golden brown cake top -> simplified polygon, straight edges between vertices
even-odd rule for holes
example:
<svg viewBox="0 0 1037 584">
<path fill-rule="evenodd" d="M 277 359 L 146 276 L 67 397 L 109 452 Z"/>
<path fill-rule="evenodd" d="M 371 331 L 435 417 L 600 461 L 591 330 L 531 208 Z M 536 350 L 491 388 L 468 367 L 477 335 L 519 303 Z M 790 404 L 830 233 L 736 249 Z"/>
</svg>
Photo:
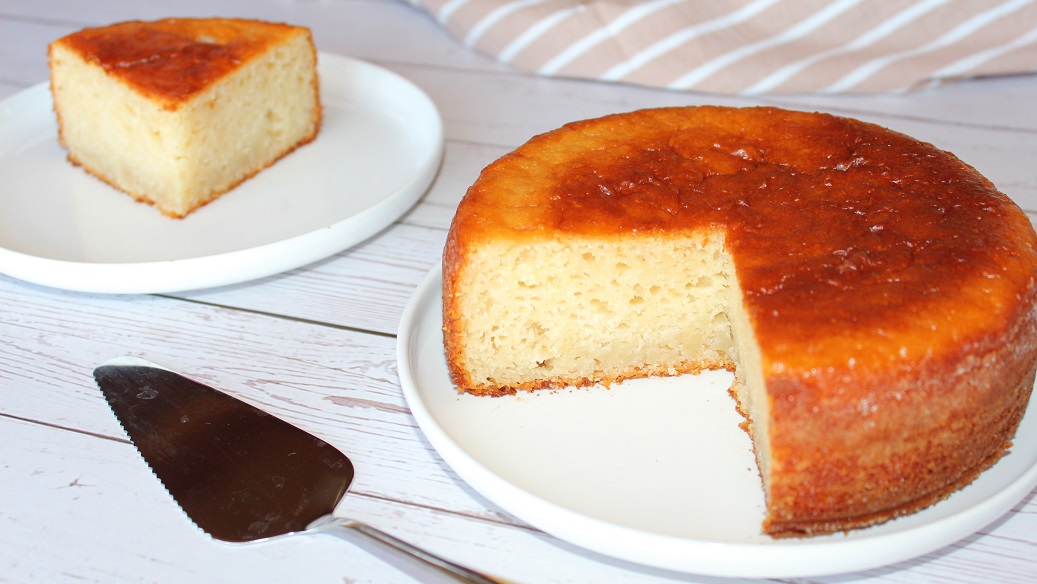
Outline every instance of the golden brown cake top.
<svg viewBox="0 0 1037 584">
<path fill-rule="evenodd" d="M 250 60 L 262 54 L 272 46 L 296 35 L 309 35 L 308 29 L 289 25 L 242 19 L 209 18 L 205 19 L 166 19 L 152 22 L 132 21 L 85 29 L 57 40 L 52 45 L 60 45 L 103 68 L 108 74 L 120 79 L 139 92 L 172 108 L 185 101 Z"/>
<path fill-rule="evenodd" d="M 851 369 L 889 371 L 954 347 L 964 351 L 998 341 L 1014 318 L 1033 310 L 1037 269 L 1037 238 L 1026 215 L 987 180 L 948 152 L 880 127 L 838 117 L 765 108 L 738 109 L 706 107 L 645 110 L 574 123 L 535 138 L 486 168 L 458 207 L 445 252 L 447 274 L 463 261 L 464 248 L 489 239 L 518 241 L 579 236 L 670 236 L 692 228 L 724 230 L 770 374 L 840 376 Z"/>
</svg>

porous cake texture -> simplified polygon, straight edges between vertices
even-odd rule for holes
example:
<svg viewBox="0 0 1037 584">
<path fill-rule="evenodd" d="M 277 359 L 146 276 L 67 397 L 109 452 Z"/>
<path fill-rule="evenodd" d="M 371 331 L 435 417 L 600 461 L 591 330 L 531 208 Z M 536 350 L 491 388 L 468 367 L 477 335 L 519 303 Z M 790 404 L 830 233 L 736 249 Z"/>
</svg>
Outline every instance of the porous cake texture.
<svg viewBox="0 0 1037 584">
<path fill-rule="evenodd" d="M 122 191 L 151 204 L 170 217 L 181 218 L 223 194 L 317 136 L 322 118 L 316 67 L 317 55 L 308 28 L 251 20 L 214 18 L 210 19 L 168 19 L 151 22 L 132 21 L 79 31 L 53 42 L 49 48 L 51 84 L 61 143 L 69 150 L 68 160 Z"/>
<path fill-rule="evenodd" d="M 485 168 L 459 205 L 445 246 L 443 272 L 444 341 L 451 377 L 460 391 L 492 396 L 530 390 L 726 368 L 735 370 L 733 395 L 753 440 L 769 511 L 762 529 L 775 537 L 823 534 L 873 525 L 926 507 L 965 485 L 1005 453 L 1027 406 L 1037 364 L 1037 236 L 1024 212 L 976 171 L 945 151 L 886 129 L 847 118 L 766 108 L 691 107 L 645 110 L 574 123 L 537 137 Z"/>
</svg>

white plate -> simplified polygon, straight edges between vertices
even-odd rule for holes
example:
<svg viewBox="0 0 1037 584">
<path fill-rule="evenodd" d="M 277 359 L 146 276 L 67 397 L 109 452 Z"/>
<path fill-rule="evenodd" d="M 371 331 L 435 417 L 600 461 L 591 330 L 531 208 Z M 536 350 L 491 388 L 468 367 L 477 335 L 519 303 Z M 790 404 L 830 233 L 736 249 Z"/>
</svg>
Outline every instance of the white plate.
<svg viewBox="0 0 1037 584">
<path fill-rule="evenodd" d="M 457 394 L 448 376 L 442 343 L 441 320 L 441 272 L 438 267 L 421 283 L 404 314 L 398 337 L 399 373 L 404 393 L 421 430 L 447 463 L 477 491 L 526 522 L 571 543 L 607 555 L 660 568 L 716 576 L 782 578 L 817 576 L 858 571 L 895 563 L 932 552 L 982 529 L 1011 509 L 1037 485 L 1037 407 L 1033 399 L 1017 435 L 1012 452 L 967 487 L 924 511 L 868 529 L 817 538 L 773 540 L 759 533 L 765 510 L 761 486 L 748 437 L 738 426 L 740 419 L 727 392 L 731 374 L 718 372 L 695 376 L 639 380 L 603 388 L 541 392 L 498 399 Z"/>
<path fill-rule="evenodd" d="M 321 52 L 318 64 L 325 121 L 318 138 L 181 221 L 170 219 L 72 166 L 58 143 L 50 93 L 46 82 L 0 102 L 0 272 L 35 283 L 80 291 L 115 293 L 153 293 L 205 288 L 241 282 L 289 270 L 329 256 L 372 236 L 402 215 L 421 197 L 437 173 L 443 149 L 442 121 L 434 104 L 419 88 L 394 73 L 362 61 Z"/>
</svg>

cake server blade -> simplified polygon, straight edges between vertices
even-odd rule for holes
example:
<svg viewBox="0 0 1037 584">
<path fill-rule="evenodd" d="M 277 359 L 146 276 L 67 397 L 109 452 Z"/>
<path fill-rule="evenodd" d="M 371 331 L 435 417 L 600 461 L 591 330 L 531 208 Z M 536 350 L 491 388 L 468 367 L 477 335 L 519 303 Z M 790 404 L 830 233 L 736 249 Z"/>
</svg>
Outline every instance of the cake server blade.
<svg viewBox="0 0 1037 584">
<path fill-rule="evenodd" d="M 170 494 L 195 524 L 216 539 L 234 543 L 251 542 L 300 532 L 333 534 L 362 543 L 374 543 L 395 553 L 392 557 L 409 560 L 402 568 L 429 570 L 429 574 L 464 582 L 491 583 L 492 579 L 438 557 L 365 524 L 331 515 L 353 480 L 355 469 L 347 456 L 321 439 L 230 395 L 137 357 L 119 357 L 100 364 L 93 373 L 100 390 L 134 445 Z"/>
</svg>

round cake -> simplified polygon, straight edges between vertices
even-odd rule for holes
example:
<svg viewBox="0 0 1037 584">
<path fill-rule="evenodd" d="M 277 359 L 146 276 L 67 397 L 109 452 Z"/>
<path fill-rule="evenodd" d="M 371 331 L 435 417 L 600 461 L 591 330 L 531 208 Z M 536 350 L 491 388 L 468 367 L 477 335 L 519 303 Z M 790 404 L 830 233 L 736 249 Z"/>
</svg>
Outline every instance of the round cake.
<svg viewBox="0 0 1037 584">
<path fill-rule="evenodd" d="M 777 537 L 830 533 L 868 526 L 923 508 L 964 486 L 1007 452 L 1032 390 L 1037 359 L 1037 237 L 1026 215 L 977 171 L 945 151 L 893 131 L 851 119 L 768 108 L 687 107 L 644 110 L 573 123 L 535 138 L 485 168 L 459 205 L 444 250 L 444 340 L 451 377 L 460 391 L 497 396 L 523 390 L 614 382 L 630 378 L 728 368 L 736 373 L 731 392 L 753 441 L 768 506 L 762 531 Z"/>
</svg>

